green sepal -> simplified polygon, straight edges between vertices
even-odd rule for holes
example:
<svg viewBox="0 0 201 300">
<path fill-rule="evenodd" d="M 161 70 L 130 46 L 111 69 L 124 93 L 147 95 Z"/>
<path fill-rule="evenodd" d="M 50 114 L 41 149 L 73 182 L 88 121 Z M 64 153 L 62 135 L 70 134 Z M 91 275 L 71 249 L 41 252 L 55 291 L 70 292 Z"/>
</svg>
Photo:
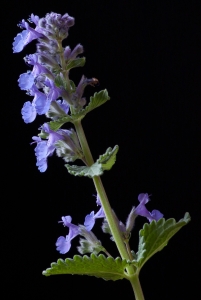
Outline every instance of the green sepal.
<svg viewBox="0 0 201 300">
<path fill-rule="evenodd" d="M 88 105 L 83 109 L 79 112 L 75 114 L 67 115 L 54 121 L 49 122 L 48 124 L 52 130 L 57 130 L 64 124 L 68 122 L 74 123 L 75 122 L 83 119 L 87 113 L 100 106 L 110 99 L 107 90 L 103 90 L 101 91 L 97 93 L 97 91 L 91 98 L 90 96 L 90 101 Z"/>
<path fill-rule="evenodd" d="M 137 255 L 137 259 L 131 262 L 137 267 L 139 271 L 148 259 L 153 256 L 156 252 L 161 251 L 167 244 L 170 239 L 185 225 L 191 220 L 189 213 L 185 213 L 184 218 L 176 222 L 176 220 L 172 218 L 166 220 L 162 218 L 157 221 L 152 221 L 149 225 L 148 223 L 144 224 L 143 229 L 140 230 L 139 235 L 139 243 Z"/>
<path fill-rule="evenodd" d="M 68 71 L 73 68 L 79 67 L 83 67 L 85 65 L 86 59 L 87 58 L 83 57 L 79 58 L 81 57 L 77 58 L 73 60 L 69 61 L 69 63 L 67 63 L 66 70 Z"/>
<path fill-rule="evenodd" d="M 92 165 L 90 167 L 84 166 L 71 165 L 67 164 L 65 165 L 69 173 L 75 176 L 83 176 L 91 178 L 95 176 L 99 176 L 102 175 L 105 170 L 110 170 L 114 164 L 116 160 L 116 155 L 120 147 L 116 146 L 112 149 L 113 148 L 109 148 L 107 149 L 105 154 L 101 155 L 100 156 L 98 160 Z"/>
<path fill-rule="evenodd" d="M 71 80 L 69 80 L 71 89 L 71 92 L 74 93 L 76 91 L 76 87 L 74 82 Z"/>
<path fill-rule="evenodd" d="M 50 268 L 46 269 L 42 274 L 46 276 L 62 274 L 83 275 L 94 276 L 99 278 L 103 278 L 105 280 L 112 280 L 114 281 L 125 278 L 128 279 L 128 275 L 125 273 L 125 269 L 128 264 L 126 260 L 122 260 L 119 256 L 115 260 L 112 256 L 107 258 L 102 254 L 98 255 L 92 254 L 90 256 L 84 255 L 83 257 L 79 255 L 75 255 L 72 259 L 68 258 L 64 260 L 60 259 L 56 263 L 52 263 Z"/>
<path fill-rule="evenodd" d="M 63 78 L 59 75 L 58 74 L 55 78 L 54 83 L 56 87 L 64 87 L 64 82 Z"/>
</svg>

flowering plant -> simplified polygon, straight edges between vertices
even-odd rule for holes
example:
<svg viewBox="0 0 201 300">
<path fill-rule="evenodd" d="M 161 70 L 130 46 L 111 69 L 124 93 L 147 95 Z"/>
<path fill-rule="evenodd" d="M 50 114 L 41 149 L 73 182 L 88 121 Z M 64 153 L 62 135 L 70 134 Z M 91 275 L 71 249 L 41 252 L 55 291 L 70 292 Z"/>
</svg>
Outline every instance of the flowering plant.
<svg viewBox="0 0 201 300">
<path fill-rule="evenodd" d="M 164 220 L 162 213 L 157 210 L 147 211 L 146 204 L 151 198 L 146 192 L 138 195 L 138 205 L 132 208 L 125 223 L 121 222 L 110 205 L 100 177 L 105 171 L 110 170 L 115 162 L 119 147 L 109 148 L 94 163 L 81 123 L 82 119 L 91 111 L 106 103 L 110 99 L 107 90 L 98 91 L 91 97 L 89 103 L 83 96 L 85 89 L 88 85 L 95 87 L 99 81 L 95 78 L 89 79 L 83 76 L 77 85 L 69 78 L 71 69 L 84 66 L 85 58 L 80 56 L 83 52 L 83 47 L 79 43 L 72 51 L 69 46 L 63 47 L 62 41 L 67 38 L 69 29 L 74 23 L 74 19 L 67 14 L 62 15 L 54 13 L 49 13 L 43 19 L 32 14 L 28 23 L 24 20 L 18 25 L 24 30 L 16 36 L 13 43 L 13 52 L 17 53 L 23 50 L 25 46 L 33 40 L 37 40 L 37 53 L 25 56 L 25 62 L 33 67 L 32 71 L 21 74 L 18 81 L 21 89 L 26 91 L 34 99 L 24 103 L 22 110 L 22 117 L 25 123 L 30 123 L 34 121 L 37 115 L 44 115 L 49 119 L 39 128 L 40 132 L 38 136 L 34 136 L 32 144 L 35 144 L 36 165 L 40 172 L 45 172 L 48 165 L 48 157 L 52 156 L 54 152 L 66 162 L 65 166 L 70 174 L 77 176 L 84 176 L 93 179 L 96 191 L 96 203 L 99 207 L 98 211 L 87 214 L 82 225 L 73 225 L 71 216 L 62 216 L 60 222 L 67 228 L 67 235 L 58 237 L 55 248 L 62 254 L 66 254 L 70 250 L 72 239 L 80 236 L 78 250 L 81 255 L 76 255 L 72 258 L 60 259 L 49 268 L 42 273 L 47 276 L 58 274 L 82 274 L 99 277 L 108 280 L 114 280 L 127 279 L 131 283 L 136 299 L 140 300 L 144 299 L 139 280 L 140 270 L 148 259 L 166 246 L 170 238 L 182 227 L 190 221 L 190 217 L 188 213 L 178 223 L 173 219 Z M 102 226 L 103 232 L 109 234 L 116 245 L 120 256 L 115 259 L 107 250 L 92 231 L 97 218 L 103 219 Z M 131 234 L 138 216 L 142 216 L 148 220 L 139 232 L 139 242 L 138 251 L 131 250 L 130 245 Z M 72 124 L 75 128 L 63 129 L 62 126 L 68 123 Z M 81 160 L 81 165 L 71 165 L 76 160 Z M 34 24 L 33 28 L 30 23 Z"/>
</svg>

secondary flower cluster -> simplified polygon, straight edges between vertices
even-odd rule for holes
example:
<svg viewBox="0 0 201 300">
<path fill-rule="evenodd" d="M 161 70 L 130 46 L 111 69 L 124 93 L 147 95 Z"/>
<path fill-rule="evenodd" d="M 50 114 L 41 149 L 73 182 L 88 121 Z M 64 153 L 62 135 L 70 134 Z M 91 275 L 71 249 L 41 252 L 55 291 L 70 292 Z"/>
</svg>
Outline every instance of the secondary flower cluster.
<svg viewBox="0 0 201 300">
<path fill-rule="evenodd" d="M 97 254 L 101 251 L 106 252 L 101 243 L 94 234 L 91 230 L 92 230 L 95 224 L 95 220 L 99 218 L 104 218 L 102 228 L 104 232 L 112 235 L 105 217 L 105 214 L 101 205 L 100 199 L 98 195 L 96 201 L 97 205 L 101 206 L 96 215 L 93 211 L 85 217 L 84 225 L 75 225 L 71 223 L 72 219 L 71 216 L 63 216 L 61 222 L 64 226 L 69 228 L 69 232 L 66 237 L 60 236 L 57 240 L 56 245 L 57 249 L 61 254 L 65 254 L 70 250 L 71 246 L 71 242 L 76 236 L 80 235 L 85 238 L 80 240 L 80 246 L 76 248 L 81 254 L 90 253 L 92 252 Z M 151 212 L 148 211 L 145 205 L 150 200 L 147 193 L 143 193 L 138 196 L 139 205 L 135 208 L 133 207 L 128 217 L 125 225 L 117 219 L 119 226 L 119 228 L 125 241 L 129 240 L 132 230 L 134 226 L 135 220 L 137 216 L 142 216 L 147 218 L 150 222 L 154 220 L 158 221 L 163 215 L 160 211 L 154 210 Z M 113 237 L 110 238 L 113 240 Z"/>
<path fill-rule="evenodd" d="M 25 102 L 21 110 L 23 119 L 25 123 L 30 123 L 34 121 L 37 115 L 45 115 L 53 120 L 67 116 L 71 108 L 74 113 L 80 111 L 87 102 L 83 96 L 84 90 L 87 85 L 93 85 L 93 79 L 88 79 L 83 75 L 77 87 L 69 78 L 69 73 L 70 69 L 84 65 L 85 61 L 84 57 L 77 56 L 83 53 L 83 47 L 79 43 L 72 51 L 69 46 L 63 48 L 62 42 L 68 35 L 69 28 L 74 25 L 74 19 L 67 14 L 62 15 L 51 12 L 43 18 L 39 18 L 38 16 L 31 14 L 29 22 L 22 20 L 18 26 L 24 30 L 16 36 L 13 43 L 13 53 L 21 52 L 27 44 L 34 40 L 37 40 L 37 49 L 36 53 L 28 55 L 23 59 L 32 69 L 20 75 L 18 81 L 20 89 L 26 91 L 28 95 L 32 96 L 34 100 Z M 82 158 L 80 146 L 75 132 L 71 129 L 70 131 L 60 130 L 56 132 L 52 131 L 46 123 L 41 128 L 45 134 L 40 137 L 32 137 L 37 144 L 35 151 L 37 159 L 37 166 L 42 173 L 47 169 L 47 157 L 51 155 L 57 147 L 57 154 L 65 159 L 65 161 L 73 161 L 77 158 Z M 44 137 L 49 139 L 44 141 L 41 137 Z M 33 27 L 29 26 L 32 22 Z"/>
</svg>

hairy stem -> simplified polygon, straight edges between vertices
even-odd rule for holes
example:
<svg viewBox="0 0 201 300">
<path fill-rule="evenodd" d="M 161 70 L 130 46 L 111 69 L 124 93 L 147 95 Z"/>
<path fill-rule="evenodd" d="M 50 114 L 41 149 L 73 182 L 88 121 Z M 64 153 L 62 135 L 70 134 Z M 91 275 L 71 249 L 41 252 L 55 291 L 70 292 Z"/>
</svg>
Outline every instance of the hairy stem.
<svg viewBox="0 0 201 300">
<path fill-rule="evenodd" d="M 116 219 L 112 210 L 109 202 L 104 188 L 100 177 L 96 175 L 93 179 L 96 190 L 100 198 L 102 206 L 104 210 L 106 217 L 108 223 L 112 234 L 114 238 L 115 242 L 122 259 L 132 260 L 131 252 L 128 243 L 126 246 L 125 244 Z M 80 120 L 74 123 L 77 134 L 84 154 L 87 165 L 90 166 L 94 163 L 94 161 L 86 139 Z M 135 274 L 135 266 L 127 266 L 126 270 L 133 289 L 136 300 L 144 300 L 144 298 L 140 284 L 138 274 Z"/>
<path fill-rule="evenodd" d="M 118 225 L 116 219 L 115 219 L 109 202 L 104 188 L 100 177 L 96 175 L 93 179 L 96 190 L 100 198 L 101 202 L 103 208 L 109 225 L 116 244 L 122 259 L 124 259 L 124 258 L 128 260 L 130 259 L 129 254 L 128 254 Z M 88 166 L 91 166 L 94 162 L 83 130 L 81 123 L 81 121 L 74 123 L 80 143 Z M 134 271 L 133 267 L 128 267 L 127 271 L 129 275 L 133 275 Z"/>
</svg>

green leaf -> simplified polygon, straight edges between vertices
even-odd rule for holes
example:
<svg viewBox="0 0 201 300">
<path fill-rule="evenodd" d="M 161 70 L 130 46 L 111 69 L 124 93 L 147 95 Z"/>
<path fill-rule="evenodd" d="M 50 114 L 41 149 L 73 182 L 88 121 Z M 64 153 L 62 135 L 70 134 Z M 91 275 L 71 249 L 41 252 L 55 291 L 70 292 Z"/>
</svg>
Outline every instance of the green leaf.
<svg viewBox="0 0 201 300">
<path fill-rule="evenodd" d="M 157 252 L 162 250 L 167 244 L 170 239 L 185 225 L 190 221 L 190 217 L 189 213 L 186 213 L 184 217 L 184 218 L 177 222 L 173 218 L 166 220 L 163 218 L 157 221 L 152 221 L 149 225 L 148 223 L 144 224 L 143 229 L 140 230 L 139 235 L 139 244 L 138 248 L 137 259 L 133 261 L 134 266 L 135 264 L 140 270 L 147 260 Z"/>
<path fill-rule="evenodd" d="M 65 166 L 70 174 L 76 176 L 83 176 L 91 178 L 95 176 L 99 176 L 103 174 L 102 164 L 94 163 L 93 165 L 89 167 L 85 166 L 81 166 L 73 165 L 66 164 Z"/>
<path fill-rule="evenodd" d="M 50 268 L 43 271 L 43 275 L 47 276 L 61 274 L 72 274 L 94 276 L 99 278 L 103 278 L 105 280 L 112 280 L 114 281 L 125 278 L 127 279 L 128 277 L 125 271 L 126 266 L 128 265 L 126 260 L 123 260 L 119 257 L 115 259 L 111 257 L 106 258 L 102 253 L 97 257 L 94 253 L 89 256 L 84 255 L 83 257 L 79 255 L 75 255 L 72 259 L 68 258 L 64 260 L 60 259 L 56 263 L 52 263 Z"/>
<path fill-rule="evenodd" d="M 64 85 L 63 78 L 59 75 L 57 75 L 54 81 L 56 87 L 63 87 Z"/>
<path fill-rule="evenodd" d="M 120 148 L 116 145 L 113 149 L 111 147 L 107 149 L 105 154 L 101 155 L 100 156 L 98 160 L 97 161 L 98 163 L 102 165 L 103 170 L 110 170 L 114 164 L 116 160 L 116 155 L 119 149 Z"/>
<path fill-rule="evenodd" d="M 113 148 L 115 149 L 109 148 L 107 149 L 105 154 L 101 155 L 97 161 L 91 166 L 90 167 L 84 166 L 71 165 L 67 164 L 65 165 L 69 173 L 75 176 L 83 176 L 91 178 L 95 176 L 99 176 L 102 175 L 105 170 L 110 170 L 114 164 L 116 160 L 116 155 L 119 149 L 118 145 Z"/>
<path fill-rule="evenodd" d="M 67 70 L 69 70 L 73 68 L 79 67 L 83 67 L 85 65 L 86 59 L 85 57 L 80 57 L 82 58 L 77 58 L 73 60 L 72 60 L 67 64 L 66 69 Z"/>
<path fill-rule="evenodd" d="M 96 108 L 100 106 L 110 99 L 108 95 L 108 94 L 107 90 L 103 90 L 99 92 L 94 94 L 94 96 L 90 97 L 90 101 L 87 107 L 86 107 L 79 112 L 75 114 L 67 115 L 56 120 L 49 122 L 48 124 L 52 130 L 56 131 L 57 130 L 64 124 L 68 122 L 74 123 L 76 121 L 83 119 L 87 113 Z"/>
<path fill-rule="evenodd" d="M 110 98 L 106 89 L 97 93 L 97 92 L 92 96 L 90 97 L 90 101 L 88 105 L 81 111 L 77 114 L 79 115 L 83 118 L 87 113 L 98 107 L 102 105 L 107 101 L 110 99 Z"/>
<path fill-rule="evenodd" d="M 64 116 L 66 117 L 62 117 L 54 121 L 52 121 L 48 122 L 48 124 L 52 130 L 56 131 L 64 124 L 68 122 L 72 122 L 73 124 L 73 120 L 71 116 L 69 115 Z"/>
</svg>

